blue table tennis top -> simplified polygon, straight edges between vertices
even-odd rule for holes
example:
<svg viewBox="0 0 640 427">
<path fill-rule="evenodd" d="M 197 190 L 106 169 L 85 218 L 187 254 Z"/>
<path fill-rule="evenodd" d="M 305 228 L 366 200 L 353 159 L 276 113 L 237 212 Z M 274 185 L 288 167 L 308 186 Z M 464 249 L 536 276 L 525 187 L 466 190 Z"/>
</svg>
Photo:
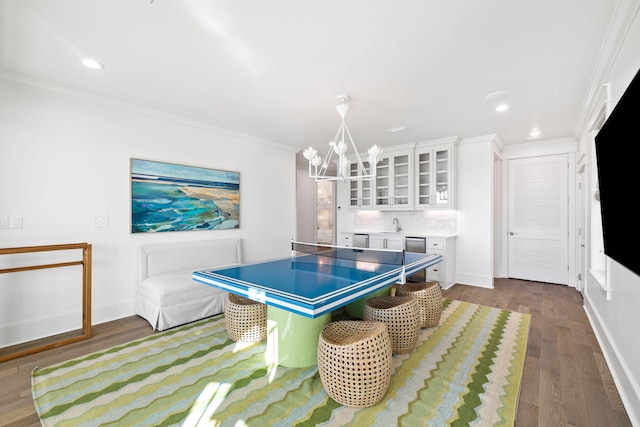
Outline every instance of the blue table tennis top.
<svg viewBox="0 0 640 427">
<path fill-rule="evenodd" d="M 193 272 L 193 280 L 225 290 L 264 303 L 311 318 L 320 316 L 361 298 L 377 290 L 403 280 L 403 266 L 357 261 L 314 255 L 301 255 L 292 257 L 231 267 Z M 443 256 L 414 253 L 405 253 L 404 275 L 408 276 L 442 261 Z"/>
</svg>

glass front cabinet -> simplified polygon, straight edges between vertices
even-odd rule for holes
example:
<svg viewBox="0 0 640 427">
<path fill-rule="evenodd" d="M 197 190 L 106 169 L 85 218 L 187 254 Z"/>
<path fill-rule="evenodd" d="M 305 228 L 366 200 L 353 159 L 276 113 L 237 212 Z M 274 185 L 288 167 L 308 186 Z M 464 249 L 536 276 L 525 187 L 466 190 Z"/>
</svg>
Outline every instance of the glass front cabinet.
<svg viewBox="0 0 640 427">
<path fill-rule="evenodd" d="M 371 180 L 366 179 L 364 180 L 354 180 L 348 181 L 349 191 L 349 206 L 352 208 L 372 208 L 372 184 Z M 348 165 L 350 177 L 358 174 L 358 165 L 357 161 L 351 160 Z M 369 169 L 369 162 L 363 160 L 363 164 L 365 168 Z"/>
<path fill-rule="evenodd" d="M 455 209 L 456 148 L 458 143 L 458 138 L 449 138 L 440 140 L 407 144 L 384 149 L 376 168 L 376 177 L 371 179 L 347 181 L 349 196 L 349 207 L 358 209 L 393 210 L 433 209 Z M 357 175 L 358 163 L 350 155 L 348 169 L 350 176 Z M 363 162 L 365 167 L 369 168 L 368 162 Z M 362 159 L 367 154 L 361 154 Z"/>
<path fill-rule="evenodd" d="M 445 141 L 420 143 L 416 144 L 414 155 L 415 161 L 415 196 L 414 207 L 419 208 L 455 209 L 455 169 L 457 138 Z"/>
<path fill-rule="evenodd" d="M 387 149 L 376 166 L 374 207 L 381 209 L 408 209 L 412 207 L 413 201 L 413 183 L 412 176 L 413 166 L 412 149 L 401 149 L 397 150 Z"/>
</svg>

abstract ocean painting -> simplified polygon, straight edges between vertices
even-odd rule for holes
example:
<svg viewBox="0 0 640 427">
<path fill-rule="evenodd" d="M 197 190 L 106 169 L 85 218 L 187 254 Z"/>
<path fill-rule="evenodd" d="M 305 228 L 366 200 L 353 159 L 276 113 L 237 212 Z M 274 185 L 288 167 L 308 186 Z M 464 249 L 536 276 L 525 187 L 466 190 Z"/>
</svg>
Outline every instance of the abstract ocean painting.
<svg viewBox="0 0 640 427">
<path fill-rule="evenodd" d="M 240 177 L 238 172 L 234 172 L 136 159 L 131 159 L 131 185 L 132 233 L 226 229 L 239 228 L 239 199 L 240 195 L 239 182 Z"/>
</svg>

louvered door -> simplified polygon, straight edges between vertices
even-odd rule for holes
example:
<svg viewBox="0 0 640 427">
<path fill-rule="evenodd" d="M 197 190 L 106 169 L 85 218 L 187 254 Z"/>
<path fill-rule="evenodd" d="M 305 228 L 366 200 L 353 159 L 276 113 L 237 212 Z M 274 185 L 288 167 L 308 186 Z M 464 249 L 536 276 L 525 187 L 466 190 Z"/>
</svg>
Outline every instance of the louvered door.
<svg viewBox="0 0 640 427">
<path fill-rule="evenodd" d="M 568 284 L 568 157 L 564 155 L 559 155 L 509 160 L 508 169 L 508 255 L 508 277 L 560 284 Z"/>
</svg>

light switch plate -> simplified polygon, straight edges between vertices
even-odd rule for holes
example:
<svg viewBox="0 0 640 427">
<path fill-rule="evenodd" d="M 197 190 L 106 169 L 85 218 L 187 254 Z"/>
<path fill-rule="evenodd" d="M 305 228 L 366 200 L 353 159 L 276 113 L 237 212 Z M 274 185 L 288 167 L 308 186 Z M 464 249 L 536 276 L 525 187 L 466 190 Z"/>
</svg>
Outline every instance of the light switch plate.
<svg viewBox="0 0 640 427">
<path fill-rule="evenodd" d="M 23 226 L 23 217 L 21 216 L 15 216 L 11 217 L 11 228 L 16 229 L 21 229 Z"/>
<path fill-rule="evenodd" d="M 93 227 L 104 228 L 104 227 L 108 227 L 109 223 L 109 219 L 108 215 L 98 215 L 93 217 Z"/>
</svg>

